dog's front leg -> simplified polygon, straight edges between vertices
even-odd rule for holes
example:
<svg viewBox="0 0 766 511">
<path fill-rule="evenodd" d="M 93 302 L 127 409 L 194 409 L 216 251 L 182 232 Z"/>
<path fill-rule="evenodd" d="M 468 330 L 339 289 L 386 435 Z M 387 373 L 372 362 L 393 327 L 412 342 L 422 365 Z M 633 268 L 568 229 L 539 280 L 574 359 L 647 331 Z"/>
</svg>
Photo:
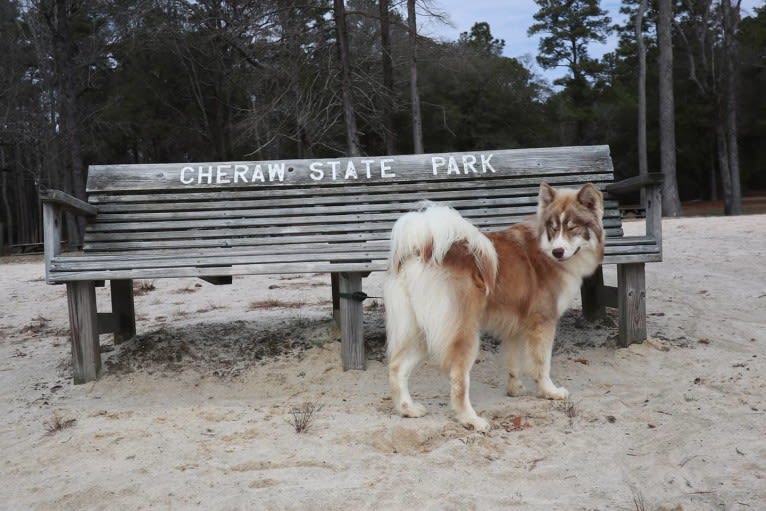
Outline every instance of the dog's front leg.
<svg viewBox="0 0 766 511">
<path fill-rule="evenodd" d="M 531 374 L 537 384 L 539 396 L 549 399 L 560 400 L 568 399 L 569 394 L 568 390 L 563 387 L 557 387 L 552 381 L 550 377 L 551 364 L 553 345 L 555 337 L 556 325 L 555 323 L 544 323 L 532 329 L 529 333 L 529 341 L 530 361 L 533 365 Z"/>
</svg>

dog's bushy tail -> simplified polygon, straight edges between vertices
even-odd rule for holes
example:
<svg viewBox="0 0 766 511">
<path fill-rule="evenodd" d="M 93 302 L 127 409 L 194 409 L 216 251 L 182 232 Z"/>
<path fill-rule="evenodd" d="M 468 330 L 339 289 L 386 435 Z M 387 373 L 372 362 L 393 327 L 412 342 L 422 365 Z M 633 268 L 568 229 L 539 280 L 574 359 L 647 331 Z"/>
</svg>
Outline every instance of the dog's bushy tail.
<svg viewBox="0 0 766 511">
<path fill-rule="evenodd" d="M 463 243 L 473 258 L 486 294 L 491 293 L 496 280 L 498 268 L 498 257 L 492 242 L 473 225 L 461 216 L 457 211 L 450 207 L 436 204 L 427 201 L 419 204 L 419 209 L 405 214 L 398 219 L 392 229 L 389 265 L 390 271 L 397 273 L 405 261 L 413 257 L 420 257 L 424 263 L 442 264 L 448 253 L 455 244 Z"/>
</svg>

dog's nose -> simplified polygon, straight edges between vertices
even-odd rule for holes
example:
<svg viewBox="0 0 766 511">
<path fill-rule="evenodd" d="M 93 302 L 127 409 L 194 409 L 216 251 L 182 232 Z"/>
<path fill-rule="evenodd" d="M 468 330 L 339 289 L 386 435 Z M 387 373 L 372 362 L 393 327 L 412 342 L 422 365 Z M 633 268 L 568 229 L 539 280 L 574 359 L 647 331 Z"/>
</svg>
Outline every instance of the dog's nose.
<svg viewBox="0 0 766 511">
<path fill-rule="evenodd" d="M 558 259 L 560 259 L 563 257 L 565 252 L 563 248 L 556 248 L 552 250 L 552 255 Z"/>
</svg>

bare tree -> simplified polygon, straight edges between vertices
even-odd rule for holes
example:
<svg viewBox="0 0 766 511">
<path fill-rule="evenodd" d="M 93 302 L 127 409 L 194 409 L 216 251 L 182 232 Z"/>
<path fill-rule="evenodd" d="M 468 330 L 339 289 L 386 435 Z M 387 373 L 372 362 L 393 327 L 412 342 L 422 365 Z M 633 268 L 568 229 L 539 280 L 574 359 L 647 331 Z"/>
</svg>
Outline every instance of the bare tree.
<svg viewBox="0 0 766 511">
<path fill-rule="evenodd" d="M 379 4 L 380 16 L 381 42 L 381 58 L 383 82 L 383 124 L 385 145 L 387 154 L 394 154 L 395 150 L 395 140 L 393 116 L 394 114 L 394 99 L 393 62 L 391 49 L 389 0 L 380 0 Z"/>
<path fill-rule="evenodd" d="M 657 27 L 658 35 L 659 57 L 658 63 L 659 71 L 659 116 L 660 138 L 660 164 L 664 177 L 662 200 L 662 210 L 664 216 L 680 216 L 682 212 L 678 190 L 676 167 L 675 120 L 673 85 L 673 57 L 671 27 L 673 17 L 672 0 L 659 0 L 659 7 Z"/>
<path fill-rule="evenodd" d="M 422 129 L 422 121 L 418 83 L 417 70 L 417 32 L 416 9 L 416 0 L 407 0 L 408 14 L 409 42 L 410 85 L 412 114 L 413 132 L 413 150 L 415 154 L 422 154 L 424 151 Z"/>
<path fill-rule="evenodd" d="M 722 16 L 724 80 L 723 86 L 725 115 L 723 120 L 725 136 L 728 152 L 728 170 L 730 177 L 730 184 L 729 195 L 725 201 L 725 213 L 729 215 L 737 215 L 742 214 L 742 206 L 737 127 L 737 71 L 736 64 L 739 60 L 736 33 L 739 25 L 741 0 L 737 0 L 733 7 L 731 0 L 721 0 Z"/>
<path fill-rule="evenodd" d="M 638 159 L 639 175 L 648 175 L 647 141 L 647 123 L 646 116 L 647 112 L 646 99 L 646 50 L 644 41 L 643 22 L 647 6 L 647 0 L 641 0 L 635 17 L 635 32 L 639 65 L 638 90 Z M 644 191 L 642 188 L 641 195 L 641 200 L 642 206 L 646 206 Z"/>
<path fill-rule="evenodd" d="M 338 49 L 341 67 L 341 84 L 344 115 L 346 127 L 347 147 L 349 156 L 358 156 L 361 154 L 356 120 L 356 114 L 353 101 L 350 62 L 348 37 L 346 25 L 346 18 L 344 0 L 334 0 L 334 10 Z"/>
</svg>

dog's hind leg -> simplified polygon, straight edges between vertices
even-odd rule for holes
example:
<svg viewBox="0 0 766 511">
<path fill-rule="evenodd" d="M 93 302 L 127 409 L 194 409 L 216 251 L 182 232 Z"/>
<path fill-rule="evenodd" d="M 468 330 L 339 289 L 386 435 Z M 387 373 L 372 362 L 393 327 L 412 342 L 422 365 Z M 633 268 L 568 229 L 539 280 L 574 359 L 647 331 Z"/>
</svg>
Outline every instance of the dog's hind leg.
<svg viewBox="0 0 766 511">
<path fill-rule="evenodd" d="M 389 362 L 389 378 L 394 406 L 398 413 L 406 417 L 420 417 L 426 414 L 426 410 L 424 406 L 413 401 L 408 388 L 408 381 L 411 373 L 427 355 L 427 349 L 423 339 L 421 330 L 416 320 L 409 296 L 403 281 L 399 278 L 393 278 L 386 281 L 384 285 L 384 299 L 386 311 L 387 350 Z"/>
<path fill-rule="evenodd" d="M 391 354 L 389 365 L 389 380 L 392 392 L 392 397 L 396 412 L 405 417 L 422 417 L 427 413 L 426 409 L 422 404 L 414 402 L 409 392 L 408 381 L 411 373 L 426 356 L 426 350 L 421 338 L 412 338 L 401 344 L 398 350 Z"/>
<path fill-rule="evenodd" d="M 532 365 L 530 374 L 534 379 L 537 384 L 539 396 L 549 399 L 563 400 L 568 398 L 569 392 L 563 387 L 557 387 L 552 381 L 550 377 L 551 362 L 553 345 L 555 337 L 556 324 L 545 322 L 533 328 L 528 332 L 529 350 L 529 361 Z"/>
<path fill-rule="evenodd" d="M 480 342 L 477 333 L 466 335 L 460 335 L 452 342 L 450 352 L 446 364 L 448 368 L 451 387 L 451 402 L 459 422 L 464 426 L 480 432 L 488 432 L 491 427 L 489 422 L 477 415 L 470 402 L 469 394 L 470 384 L 470 372 L 477 355 Z"/>
</svg>

